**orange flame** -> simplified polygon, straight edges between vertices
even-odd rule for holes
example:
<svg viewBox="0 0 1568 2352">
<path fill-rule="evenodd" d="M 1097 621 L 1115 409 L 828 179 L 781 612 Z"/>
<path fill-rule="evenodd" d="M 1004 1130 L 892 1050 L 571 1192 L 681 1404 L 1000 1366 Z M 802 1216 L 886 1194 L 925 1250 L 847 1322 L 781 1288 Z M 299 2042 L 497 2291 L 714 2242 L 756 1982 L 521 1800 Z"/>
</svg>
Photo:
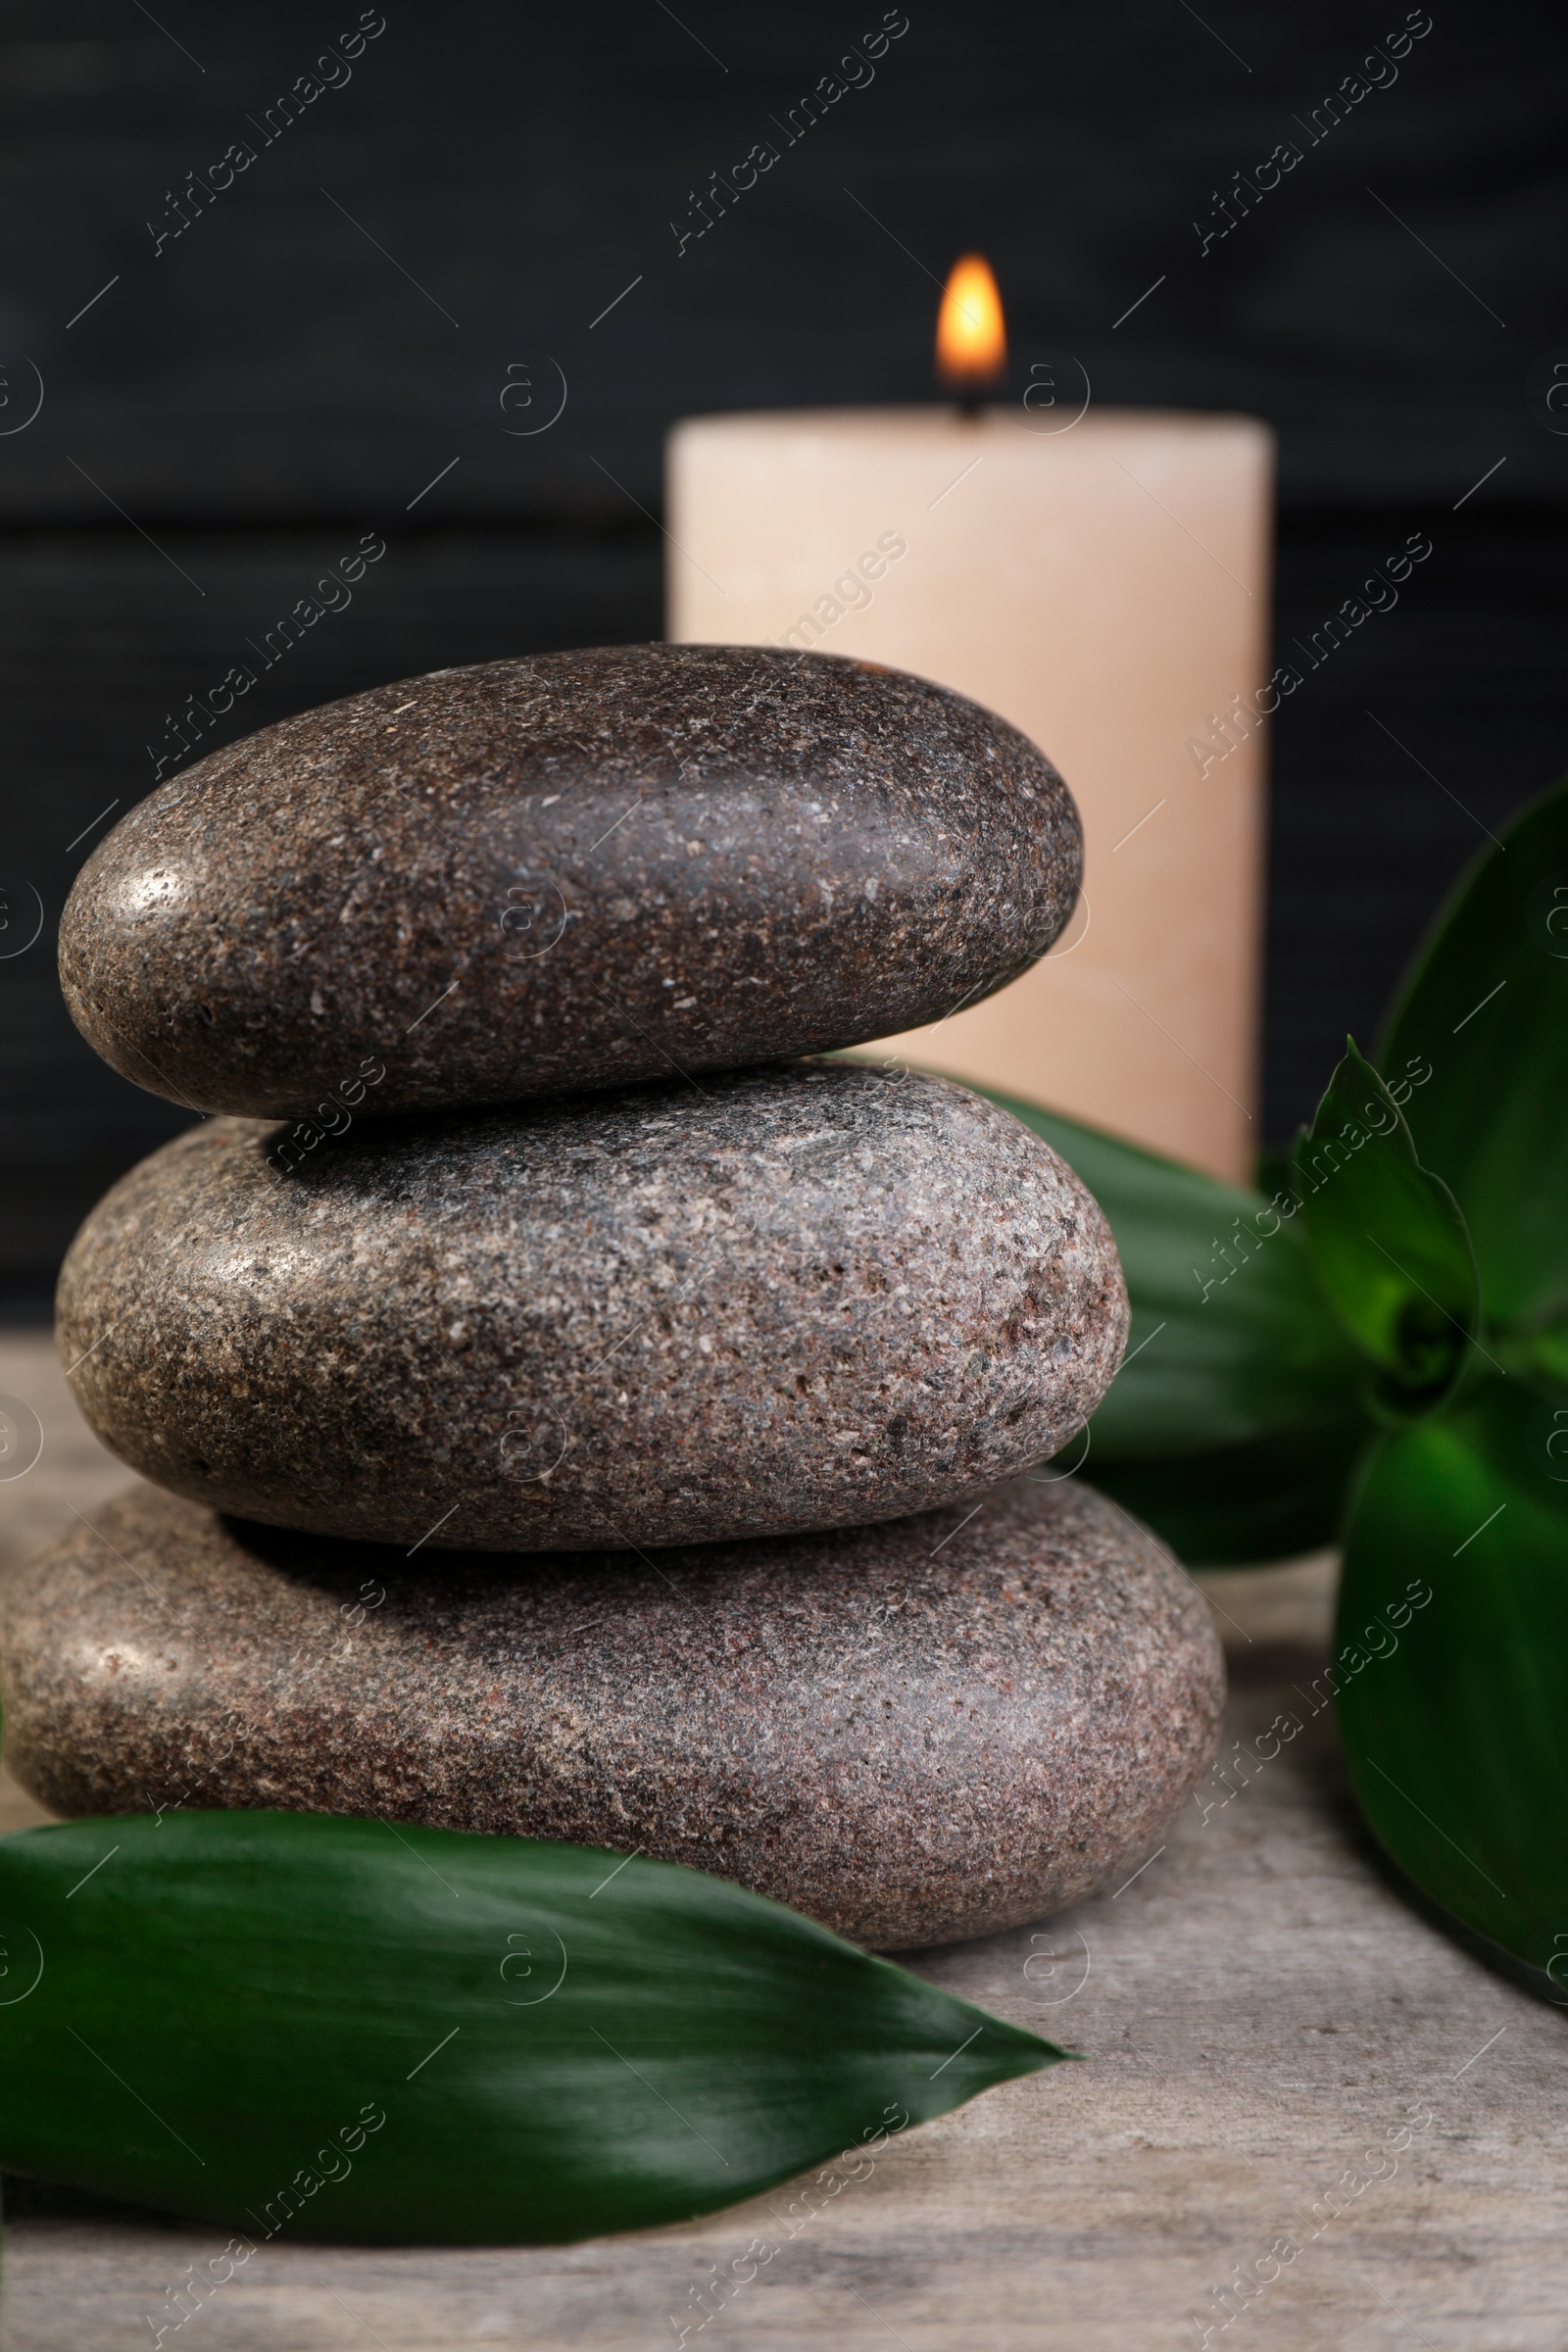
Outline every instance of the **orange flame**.
<svg viewBox="0 0 1568 2352">
<path fill-rule="evenodd" d="M 945 382 L 956 389 L 971 394 L 999 378 L 1006 365 L 1006 341 L 1002 300 L 991 269 L 983 257 L 971 253 L 956 262 L 945 288 L 938 320 L 936 354 L 938 370 Z"/>
</svg>

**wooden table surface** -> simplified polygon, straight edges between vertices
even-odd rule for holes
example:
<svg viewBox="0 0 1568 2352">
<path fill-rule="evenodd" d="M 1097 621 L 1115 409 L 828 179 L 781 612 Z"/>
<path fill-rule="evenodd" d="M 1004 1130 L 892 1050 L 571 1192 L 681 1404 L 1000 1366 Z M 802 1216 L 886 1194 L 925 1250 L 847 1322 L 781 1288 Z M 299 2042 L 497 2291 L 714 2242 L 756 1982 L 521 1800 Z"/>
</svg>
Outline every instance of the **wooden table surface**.
<svg viewBox="0 0 1568 2352">
<path fill-rule="evenodd" d="M 681 2341 L 704 2352 L 857 2352 L 899 2343 L 908 2352 L 1146 2352 L 1207 2343 L 1251 2352 L 1562 2352 L 1568 2345 L 1568 2125 L 1564 2119 L 1564 2020 L 1428 1928 L 1381 1879 L 1348 1806 L 1329 1714 L 1310 1712 L 1327 1631 L 1332 1562 L 1210 1580 L 1234 1690 L 1226 1739 L 1252 1746 L 1284 1708 L 1304 1727 L 1275 1756 L 1209 1781 L 1135 1878 L 1047 1926 L 921 1956 L 921 1973 L 1085 2054 L 1087 2062 L 1004 2087 L 889 2146 L 872 2172 L 807 2216 L 784 2189 L 697 2225 L 556 2249 L 383 2251 L 270 2243 L 164 2342 L 193 2352 L 305 2352 L 376 2343 L 393 2352 L 478 2345 L 650 2352 Z M 226 2233 L 8 2183 L 0 2334 L 2 2352 L 108 2352 L 150 2345 L 187 2268 L 220 2252 Z M 45 1341 L 0 1337 L 0 1390 L 30 1404 L 46 1433 L 37 1467 L 0 1488 L 0 1563 L 20 1557 L 126 1482 L 81 1424 Z M 721 2309 L 696 2294 L 760 2237 L 777 2252 Z M 0 1827 L 43 1818 L 10 1782 L 0 1784 Z M 1239 2268 L 1254 2281 L 1250 2302 L 1216 2297 Z"/>
</svg>

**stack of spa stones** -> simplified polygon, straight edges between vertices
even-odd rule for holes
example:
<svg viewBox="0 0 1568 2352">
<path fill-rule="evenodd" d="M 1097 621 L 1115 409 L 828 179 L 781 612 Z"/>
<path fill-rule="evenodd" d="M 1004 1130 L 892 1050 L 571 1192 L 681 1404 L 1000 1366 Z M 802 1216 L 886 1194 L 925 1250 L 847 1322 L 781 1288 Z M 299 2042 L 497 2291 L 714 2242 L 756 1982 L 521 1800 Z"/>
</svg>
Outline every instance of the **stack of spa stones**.
<svg viewBox="0 0 1568 2352">
<path fill-rule="evenodd" d="M 1204 1602 L 1142 1531 L 1094 1492 L 1040 1468 L 1081 1430 L 1118 1366 L 1128 1307 L 1109 1229 L 1074 1173 L 1006 1109 L 897 1060 L 808 1058 L 933 1021 L 1022 972 L 1059 933 L 1079 887 L 1080 825 L 1061 778 L 1012 727 L 930 683 L 853 662 L 739 648 L 647 646 L 519 660 L 408 680 L 276 724 L 170 779 L 113 831 L 77 880 L 62 927 L 63 981 L 75 1021 L 116 1070 L 207 1115 L 129 1173 L 88 1218 L 60 1281 L 59 1341 L 92 1426 L 146 1480 L 10 1584 L 1 1630 L 11 1764 L 43 1802 L 70 1815 L 184 1805 L 327 1810 L 559 1838 L 692 1864 L 762 1889 L 874 1947 L 969 1936 L 1053 1912 L 1144 1854 L 1213 1751 L 1223 1676 Z"/>
</svg>

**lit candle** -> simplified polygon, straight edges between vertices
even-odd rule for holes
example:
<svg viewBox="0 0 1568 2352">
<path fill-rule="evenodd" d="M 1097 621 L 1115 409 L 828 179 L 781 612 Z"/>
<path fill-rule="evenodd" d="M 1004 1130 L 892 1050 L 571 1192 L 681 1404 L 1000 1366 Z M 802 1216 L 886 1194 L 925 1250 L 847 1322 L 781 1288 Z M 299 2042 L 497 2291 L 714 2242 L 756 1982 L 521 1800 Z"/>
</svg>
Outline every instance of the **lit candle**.
<svg viewBox="0 0 1568 2352">
<path fill-rule="evenodd" d="M 1272 434 L 1250 417 L 1092 409 L 1070 364 L 1036 363 L 1021 407 L 980 409 L 977 396 L 1004 358 L 1001 308 L 985 265 L 970 257 L 956 270 L 944 303 L 943 372 L 962 398 L 955 407 L 745 414 L 684 420 L 671 433 L 668 469 L 669 636 L 682 641 L 760 643 L 866 658 L 922 674 L 993 708 L 1032 737 L 1065 775 L 1084 816 L 1085 901 L 1051 956 L 995 997 L 876 1049 L 1057 1108 L 1232 1178 L 1249 1171 L 1254 1152 L 1263 846 L 1261 722 L 1280 698 L 1266 664 Z"/>
</svg>

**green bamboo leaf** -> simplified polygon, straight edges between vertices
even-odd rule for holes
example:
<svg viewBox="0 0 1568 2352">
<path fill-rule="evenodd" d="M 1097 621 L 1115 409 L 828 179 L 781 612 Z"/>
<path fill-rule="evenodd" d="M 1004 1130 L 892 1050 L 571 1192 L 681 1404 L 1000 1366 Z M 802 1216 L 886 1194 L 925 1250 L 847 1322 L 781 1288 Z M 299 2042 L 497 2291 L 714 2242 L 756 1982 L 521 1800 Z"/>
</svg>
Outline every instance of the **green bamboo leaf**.
<svg viewBox="0 0 1568 2352">
<path fill-rule="evenodd" d="M 1297 1184 L 1307 1242 L 1324 1291 L 1345 1326 L 1377 1370 L 1373 1393 L 1386 1407 L 1398 1411 L 1431 1410 L 1450 1393 L 1461 1371 L 1480 1314 L 1476 1272 L 1463 1217 L 1446 1184 L 1421 1166 L 1408 1126 L 1390 1089 L 1348 1039 L 1346 1054 L 1331 1079 L 1312 1126 L 1297 1147 Z"/>
<path fill-rule="evenodd" d="M 1393 1432 L 1378 1446 L 1353 1505 L 1339 1609 L 1334 1672 L 1349 1772 L 1361 1806 L 1383 1846 L 1425 1893 L 1472 1930 L 1568 1988 L 1568 1397 L 1543 1399 L 1512 1380 L 1489 1380 L 1462 1409 Z"/>
<path fill-rule="evenodd" d="M 1496 1335 L 1495 1355 L 1504 1370 L 1547 1391 L 1568 1389 L 1568 1314 L 1532 1324 L 1515 1326 Z"/>
<path fill-rule="evenodd" d="M 1552 1321 L 1568 1308 L 1568 785 L 1566 781 L 1526 808 L 1462 878 L 1420 951 L 1396 1005 L 1377 1056 L 1380 1068 L 1413 1091 L 1406 1105 L 1426 1163 L 1449 1184 L 1470 1227 L 1489 1319 L 1495 1323 Z"/>
<path fill-rule="evenodd" d="M 991 1093 L 993 1099 L 1045 1138 L 1086 1183 L 1110 1222 L 1127 1280 L 1134 1317 L 1124 1363 L 1090 1426 L 1094 1468 L 1152 1456 L 1206 1455 L 1344 1413 L 1357 1375 L 1359 1359 L 1327 1306 L 1299 1233 L 1295 1202 L 1287 1192 L 1271 1200 L 1009 1096 Z"/>
<path fill-rule="evenodd" d="M 270 2235 L 391 2242 L 551 2241 L 684 2219 L 733 2202 L 958 2105 L 989 2085 L 1048 2067 L 1064 2054 L 765 1899 L 697 1872 L 567 1845 L 341 1818 L 238 1812 L 110 1818 L 24 1832 L 0 1840 L 0 2167 L 220 2223 L 254 2246 Z"/>
<path fill-rule="evenodd" d="M 1336 1542 L 1342 1530 L 1346 1493 L 1373 1428 L 1359 1405 L 1352 1405 L 1234 1446 L 1099 1465 L 1091 1457 L 1085 1473 L 1092 1483 L 1155 1531 L 1182 1561 L 1199 1568 L 1240 1567 L 1286 1559 Z"/>
</svg>

